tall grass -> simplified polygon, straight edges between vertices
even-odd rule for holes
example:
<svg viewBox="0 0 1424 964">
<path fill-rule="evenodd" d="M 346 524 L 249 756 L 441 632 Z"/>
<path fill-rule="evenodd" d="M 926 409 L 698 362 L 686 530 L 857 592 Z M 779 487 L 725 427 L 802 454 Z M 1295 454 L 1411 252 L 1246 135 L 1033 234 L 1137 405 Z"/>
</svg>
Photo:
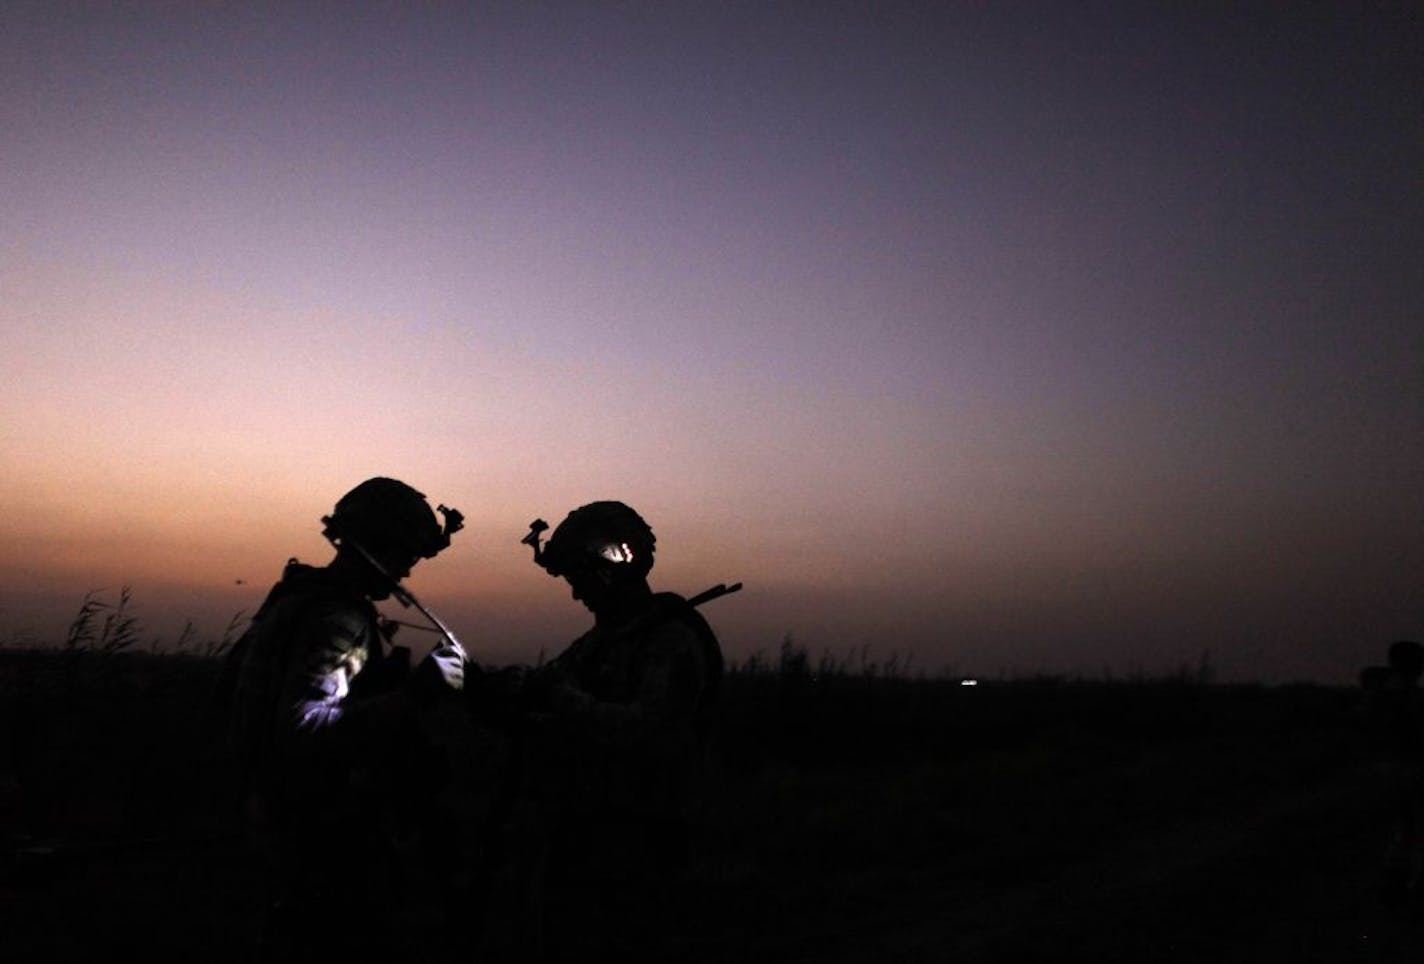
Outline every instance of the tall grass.
<svg viewBox="0 0 1424 964">
<path fill-rule="evenodd" d="M 914 665 L 913 657 L 893 651 L 882 661 L 871 656 L 872 649 L 869 644 L 863 644 L 844 656 L 838 656 L 825 648 L 813 662 L 809 649 L 788 634 L 783 637 L 774 660 L 762 649 L 755 650 L 743 660 L 728 660 L 727 674 L 742 678 L 773 677 L 783 681 L 807 680 L 815 682 L 847 678 L 904 680 L 927 678 L 925 673 Z M 946 678 L 951 674 L 948 667 L 938 675 Z"/>
<path fill-rule="evenodd" d="M 146 650 L 151 654 L 195 656 L 214 660 L 229 651 L 246 627 L 247 613 L 240 609 L 230 619 L 218 635 L 205 637 L 190 618 L 185 622 L 171 647 L 157 635 L 149 637 L 146 647 L 141 646 L 145 632 L 130 586 L 122 586 L 115 601 L 105 600 L 102 589 L 87 590 L 64 632 L 59 649 L 71 655 L 87 654 L 110 655 Z M 11 632 L 8 638 L 0 642 L 0 650 L 20 651 L 45 649 L 44 641 L 36 639 L 34 631 L 27 629 Z"/>
<path fill-rule="evenodd" d="M 827 939 L 870 935 L 942 916 L 1002 890 L 1014 896 L 1014 931 L 1044 921 L 1042 880 L 1082 880 L 1068 875 L 1101 859 L 1109 874 L 1125 841 L 1153 847 L 1165 828 L 1228 820 L 1283 792 L 1308 792 L 1348 772 L 1349 692 L 1215 686 L 1209 656 L 1162 677 L 1136 673 L 1087 681 L 1043 674 L 963 687 L 947 671 L 930 677 L 907 659 L 877 655 L 866 645 L 843 656 L 814 652 L 790 636 L 729 666 L 723 695 L 715 776 L 702 824 L 690 898 L 700 930 L 689 928 L 687 961 L 823 959 Z M 203 725 L 220 661 L 243 626 L 240 612 L 216 638 L 188 623 L 164 652 L 134 645 L 142 633 L 127 591 L 111 602 L 95 591 L 85 595 L 59 647 L 0 653 L 0 775 L 13 772 L 14 830 L 0 822 L 0 842 L 16 847 L 34 840 L 109 841 L 197 835 L 231 826 L 228 774 Z M 93 899 L 151 910 L 168 891 L 108 889 Z M 1143 933 L 1174 903 L 1166 891 L 1139 899 Z M 1061 940 L 1043 924 L 1024 959 L 1052 960 Z M 227 906 L 171 920 L 212 921 L 230 929 L 246 924 Z M 977 918 L 967 913 L 965 951 L 942 958 L 1017 960 L 1012 951 L 987 959 L 972 941 Z M 1082 939 L 1101 930 L 1096 919 L 1068 937 Z M 1117 914 L 1112 932 L 1133 925 L 1132 914 Z M 180 895 L 191 902 L 205 892 L 194 886 Z"/>
<path fill-rule="evenodd" d="M 131 648 L 139 641 L 140 623 L 134 610 L 131 588 L 125 586 L 120 589 L 118 602 L 110 604 L 97 597 L 99 590 L 92 590 L 86 593 L 76 614 L 68 628 L 63 648 L 70 653 L 84 651 L 111 654 L 122 652 Z"/>
</svg>

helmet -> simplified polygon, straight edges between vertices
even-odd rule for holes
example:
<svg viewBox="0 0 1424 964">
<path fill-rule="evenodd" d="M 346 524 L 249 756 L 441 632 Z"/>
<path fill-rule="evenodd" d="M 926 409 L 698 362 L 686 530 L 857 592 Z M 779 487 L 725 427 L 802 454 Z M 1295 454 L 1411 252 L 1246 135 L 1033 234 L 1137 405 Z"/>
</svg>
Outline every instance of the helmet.
<svg viewBox="0 0 1424 964">
<path fill-rule="evenodd" d="M 546 545 L 536 555 L 536 562 L 556 577 L 593 566 L 607 567 L 612 572 L 638 577 L 645 577 L 652 567 L 656 539 L 651 529 L 639 514 L 627 505 L 616 501 L 598 501 L 576 508 L 557 526 Z"/>
<path fill-rule="evenodd" d="M 431 558 L 449 545 L 449 536 L 460 527 L 460 513 L 440 506 L 447 520 L 443 529 L 422 493 L 395 479 L 376 477 L 363 482 L 341 497 L 330 515 L 323 517 L 323 535 L 336 544 L 346 537 L 373 551 L 394 551 L 420 558 Z"/>
</svg>

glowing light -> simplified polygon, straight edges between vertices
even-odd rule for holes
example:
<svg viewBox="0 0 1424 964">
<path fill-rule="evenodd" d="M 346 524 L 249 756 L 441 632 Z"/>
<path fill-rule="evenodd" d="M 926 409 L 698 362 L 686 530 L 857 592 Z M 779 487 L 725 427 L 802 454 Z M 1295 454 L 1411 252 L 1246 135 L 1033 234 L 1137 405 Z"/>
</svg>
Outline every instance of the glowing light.
<svg viewBox="0 0 1424 964">
<path fill-rule="evenodd" d="M 974 679 L 963 679 L 960 684 L 961 686 L 970 687 L 978 685 L 978 681 Z"/>
<path fill-rule="evenodd" d="M 626 543 L 606 545 L 599 554 L 608 561 L 616 563 L 624 563 L 633 561 L 634 554 Z"/>
</svg>

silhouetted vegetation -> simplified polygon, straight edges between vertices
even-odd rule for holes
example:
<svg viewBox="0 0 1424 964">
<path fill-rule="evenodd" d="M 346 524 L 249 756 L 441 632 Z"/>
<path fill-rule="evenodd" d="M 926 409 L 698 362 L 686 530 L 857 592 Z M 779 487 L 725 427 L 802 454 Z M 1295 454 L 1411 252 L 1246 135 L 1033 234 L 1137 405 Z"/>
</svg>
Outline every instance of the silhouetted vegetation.
<svg viewBox="0 0 1424 964">
<path fill-rule="evenodd" d="M 1174 959 L 1209 960 L 1224 947 L 1267 938 L 1273 916 L 1295 913 L 1279 880 L 1356 872 L 1374 856 L 1363 848 L 1373 801 L 1355 732 L 1353 691 L 1346 689 L 1213 684 L 1206 666 L 1164 678 L 1080 679 L 1049 677 L 962 682 L 923 674 L 900 659 L 814 657 L 788 638 L 772 660 L 761 656 L 730 665 L 722 703 L 714 781 L 678 926 L 661 937 L 684 960 L 1053 959 L 1062 940 L 1109 959 L 1148 959 L 1165 935 L 1187 949 Z M 86 905 L 97 947 L 213 960 L 237 960 L 251 909 L 224 767 L 215 697 L 223 652 L 240 621 L 210 642 L 185 629 L 181 646 L 143 648 L 127 591 L 111 606 L 87 596 L 61 646 L 0 649 L 0 702 L 5 714 L 0 770 L 6 848 L 3 887 L 25 909 L 12 931 L 27 960 L 58 959 L 74 946 L 54 943 L 62 907 Z M 158 904 L 166 907 L 160 932 L 140 925 Z M 1308 867 L 1297 850 L 1303 833 L 1316 842 Z M 1341 824 L 1367 828 L 1341 837 Z"/>
<path fill-rule="evenodd" d="M 93 592 L 86 594 L 67 632 L 63 648 L 67 651 L 88 650 L 103 653 L 117 653 L 132 647 L 139 639 L 139 621 L 132 608 L 132 591 L 126 586 L 120 590 L 118 601 L 112 605 L 104 602 Z"/>
</svg>

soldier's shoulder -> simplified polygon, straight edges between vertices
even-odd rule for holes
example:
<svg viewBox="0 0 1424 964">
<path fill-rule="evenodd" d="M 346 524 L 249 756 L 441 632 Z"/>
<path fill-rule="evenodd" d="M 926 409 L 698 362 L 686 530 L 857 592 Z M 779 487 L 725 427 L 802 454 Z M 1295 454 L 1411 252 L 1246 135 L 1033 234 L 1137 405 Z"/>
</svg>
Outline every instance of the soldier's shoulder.
<svg viewBox="0 0 1424 964">
<path fill-rule="evenodd" d="M 657 597 L 658 615 L 647 629 L 647 638 L 655 643 L 656 648 L 666 654 L 684 653 L 698 662 L 721 666 L 720 644 L 712 628 L 697 610 L 682 597 L 672 593 L 658 593 Z"/>
<path fill-rule="evenodd" d="M 378 633 L 376 609 L 365 598 L 341 586 L 333 584 L 317 576 L 293 581 L 277 604 L 295 633 L 305 636 L 319 637 L 343 649 L 367 644 Z"/>
<path fill-rule="evenodd" d="M 660 644 L 681 647 L 692 647 L 700 644 L 700 634 L 695 627 L 683 619 L 671 618 L 664 618 L 651 621 L 644 627 L 641 634 L 646 638 L 657 640 Z"/>
<path fill-rule="evenodd" d="M 683 596 L 674 592 L 658 592 L 653 595 L 654 606 L 661 619 L 668 620 L 679 620 L 691 623 L 704 622 L 701 615 L 691 603 Z"/>
<path fill-rule="evenodd" d="M 300 621 L 307 626 L 320 629 L 352 639 L 363 641 L 378 631 L 374 609 L 363 601 L 337 597 L 322 597 L 314 599 L 302 611 Z"/>
<path fill-rule="evenodd" d="M 655 594 L 659 617 L 657 621 L 660 625 L 675 625 L 684 627 L 690 632 L 697 636 L 715 641 L 716 637 L 709 623 L 698 610 L 685 598 L 678 594 L 669 592 L 662 592 Z"/>
</svg>

